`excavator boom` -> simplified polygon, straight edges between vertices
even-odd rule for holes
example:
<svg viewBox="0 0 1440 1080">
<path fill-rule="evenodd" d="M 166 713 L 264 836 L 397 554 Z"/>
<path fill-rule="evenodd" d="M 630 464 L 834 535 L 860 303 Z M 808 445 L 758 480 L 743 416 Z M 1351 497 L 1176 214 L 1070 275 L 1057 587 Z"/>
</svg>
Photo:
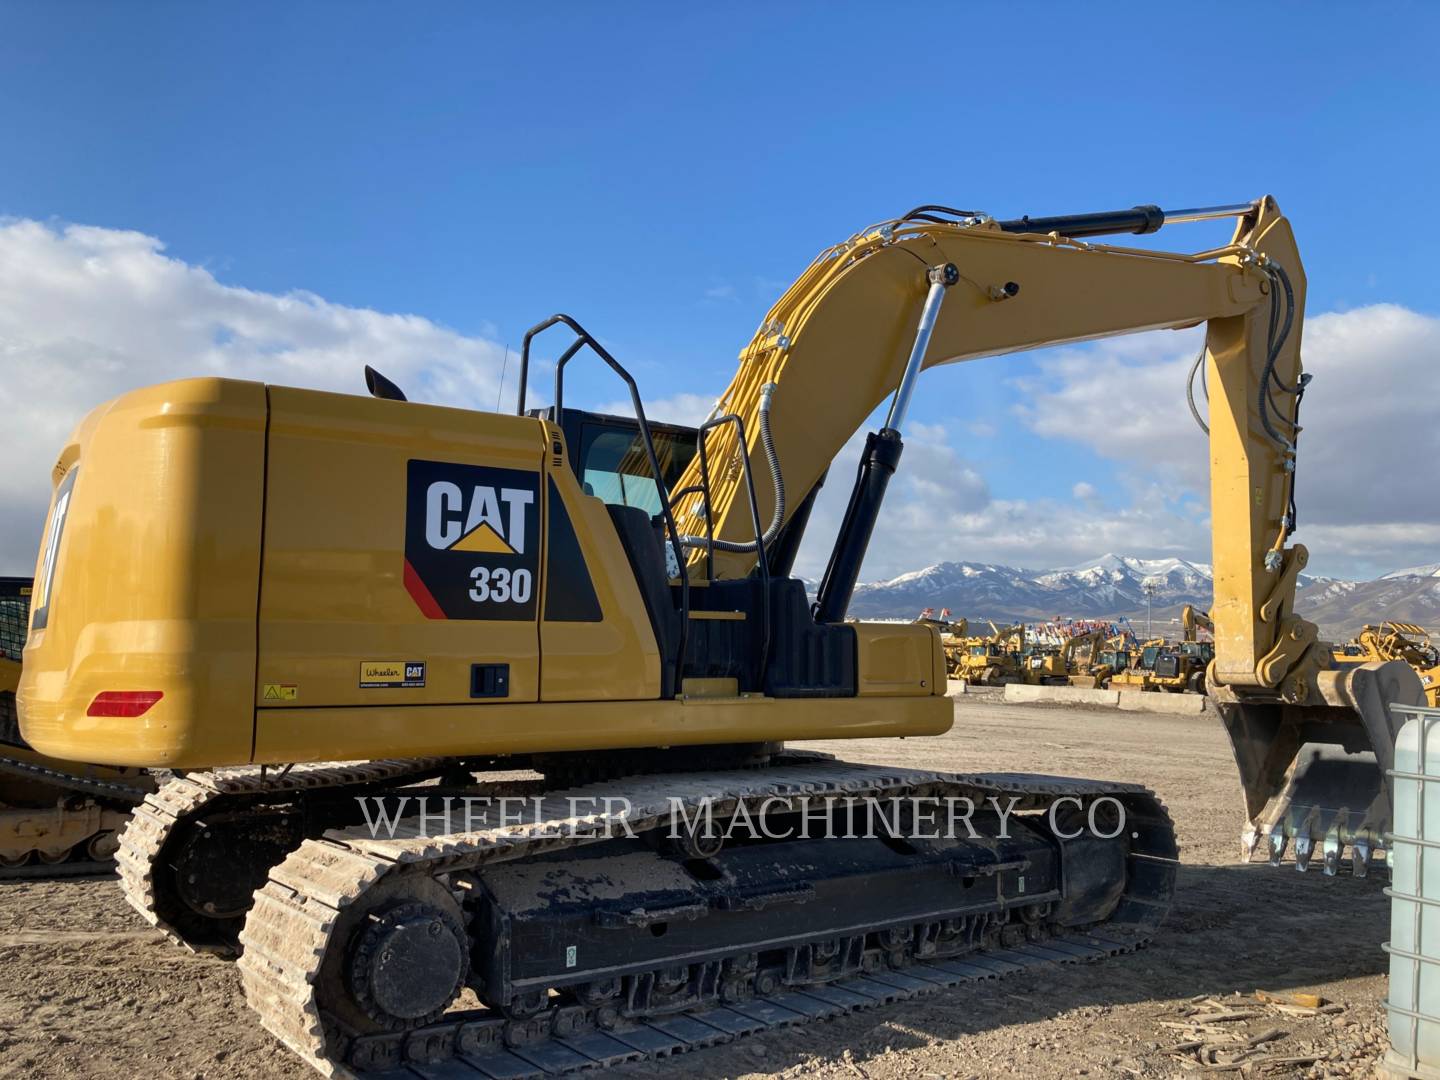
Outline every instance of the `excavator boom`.
<svg viewBox="0 0 1440 1080">
<path fill-rule="evenodd" d="M 1006 222 L 927 207 L 867 229 L 822 253 L 768 313 L 740 358 L 739 371 L 714 408 L 745 421 L 707 434 L 709 460 L 732 463 L 709 488 L 678 500 L 679 530 L 716 539 L 687 552 L 691 566 L 708 557 L 720 577 L 744 577 L 757 561 L 734 461 L 763 449 L 773 468 L 755 477 L 759 517 L 773 522 L 766 549 L 781 571 L 798 546 L 815 490 L 840 447 L 886 397 L 892 395 L 886 425 L 869 437 L 843 529 L 836 542 L 816 605 L 822 619 L 843 616 L 887 481 L 903 446 L 898 428 L 920 368 L 1145 330 L 1207 325 L 1202 363 L 1209 392 L 1209 435 L 1214 579 L 1213 628 L 1215 655 L 1205 682 L 1226 723 L 1240 771 L 1248 821 L 1241 840 L 1248 857 L 1264 837 L 1273 860 L 1293 837 L 1301 867 L 1322 846 L 1330 872 L 1347 844 L 1363 870 L 1389 822 L 1386 770 L 1397 725 L 1387 705 L 1420 703 L 1420 686 L 1401 665 L 1336 670 L 1315 626 L 1293 611 L 1297 578 L 1309 559 L 1305 546 L 1289 542 L 1298 524 L 1295 496 L 1300 404 L 1309 382 L 1300 358 L 1306 280 L 1290 224 L 1269 196 L 1247 204 L 1173 215 L 1180 220 L 1233 215 L 1237 224 L 1229 245 L 1189 254 L 1118 246 L 1078 239 L 1116 232 L 1154 232 L 1168 217 L 1159 209 Z M 695 465 L 680 480 L 681 490 L 700 484 Z M 837 358 L 845 358 L 845 379 L 834 378 Z"/>
</svg>

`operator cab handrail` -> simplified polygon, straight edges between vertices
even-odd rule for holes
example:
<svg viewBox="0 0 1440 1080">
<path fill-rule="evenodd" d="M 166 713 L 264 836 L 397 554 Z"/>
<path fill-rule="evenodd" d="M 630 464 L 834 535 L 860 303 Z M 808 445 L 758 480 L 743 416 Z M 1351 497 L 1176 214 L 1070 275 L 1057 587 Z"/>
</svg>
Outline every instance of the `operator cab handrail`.
<svg viewBox="0 0 1440 1080">
<path fill-rule="evenodd" d="M 563 415 L 563 387 L 564 371 L 569 362 L 587 345 L 627 386 L 641 437 L 653 474 L 660 500 L 660 512 L 679 571 L 681 603 L 675 686 L 679 687 L 683 679 L 690 607 L 690 585 L 669 494 L 635 379 L 576 319 L 564 313 L 557 313 L 527 330 L 523 339 L 518 392 L 517 415 L 524 416 L 527 395 L 530 348 L 534 338 L 552 326 L 563 324 L 576 334 L 576 340 L 567 347 L 556 363 L 553 412 L 554 423 L 559 424 Z"/>
</svg>

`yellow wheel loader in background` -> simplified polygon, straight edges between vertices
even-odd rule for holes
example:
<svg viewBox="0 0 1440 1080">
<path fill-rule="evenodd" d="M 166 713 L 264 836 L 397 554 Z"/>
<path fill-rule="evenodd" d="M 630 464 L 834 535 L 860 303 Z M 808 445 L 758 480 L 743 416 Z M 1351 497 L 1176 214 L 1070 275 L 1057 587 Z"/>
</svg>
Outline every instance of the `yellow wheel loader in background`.
<svg viewBox="0 0 1440 1080">
<path fill-rule="evenodd" d="M 131 808 L 156 787 L 142 769 L 89 766 L 54 760 L 35 752 L 20 734 L 14 696 L 20 680 L 22 652 L 27 633 L 33 584 L 30 578 L 0 577 L 0 879 L 65 876 L 110 870 L 120 831 L 128 820 Z"/>
<path fill-rule="evenodd" d="M 1416 675 L 1403 663 L 1339 667 L 1292 605 L 1306 550 L 1290 542 L 1304 280 L 1289 225 L 1269 197 L 1243 205 L 1167 214 L 1158 208 L 1007 221 L 930 205 L 865 229 L 822 253 L 766 315 L 712 416 L 696 430 L 652 423 L 625 367 L 571 317 L 555 316 L 526 333 L 514 416 L 419 404 L 372 371 L 370 399 L 205 377 L 131 392 L 90 412 L 58 454 L 19 699 L 22 733 L 42 753 L 122 765 L 192 770 L 145 801 L 121 841 L 122 884 L 140 913 L 192 947 L 243 948 L 238 973 L 262 1024 L 323 1073 L 387 1077 L 408 1066 L 453 1077 L 565 1071 L 655 1055 L 966 980 L 990 971 L 1124 951 L 1152 935 L 1170 904 L 1177 854 L 1172 826 L 1155 797 L 1136 785 L 1032 776 L 958 775 L 848 763 L 783 748 L 791 740 L 940 735 L 954 723 L 939 632 L 927 625 L 847 621 L 846 611 L 893 472 L 918 374 L 925 367 L 1140 330 L 1206 324 L 1217 640 L 1208 685 L 1231 736 L 1246 796 L 1247 852 L 1263 840 L 1274 858 L 1292 838 L 1302 867 L 1320 842 L 1330 871 L 1346 846 L 1363 872 L 1389 823 L 1384 781 L 1395 728 L 1388 703 L 1422 700 Z M 848 437 L 888 398 L 886 421 L 870 436 L 814 603 L 790 571 L 822 478 Z M 976 829 L 829 838 L 849 809 L 922 798 L 974 802 Z M 629 388 L 635 419 L 599 416 L 565 405 L 565 371 L 588 348 Z M 1218 216 L 1238 221 L 1232 243 L 1190 255 L 1113 245 L 1096 238 Z M 525 410 L 534 338 L 560 323 L 574 336 L 555 361 L 552 405 Z M 517 816 L 489 802 L 446 817 L 434 803 L 520 790 L 535 796 Z M 1004 837 L 987 798 L 1016 808 Z"/>
</svg>

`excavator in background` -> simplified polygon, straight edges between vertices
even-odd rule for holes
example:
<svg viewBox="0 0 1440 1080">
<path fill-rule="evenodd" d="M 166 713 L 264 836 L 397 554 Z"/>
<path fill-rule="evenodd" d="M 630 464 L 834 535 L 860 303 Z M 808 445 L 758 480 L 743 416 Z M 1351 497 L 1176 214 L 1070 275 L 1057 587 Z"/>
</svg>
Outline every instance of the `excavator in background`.
<svg viewBox="0 0 1440 1080">
<path fill-rule="evenodd" d="M 1096 651 L 1096 646 L 1105 639 L 1105 634 L 1099 631 L 1091 631 L 1066 637 L 1059 645 L 1033 648 L 1023 659 L 1021 682 L 1034 685 L 1068 685 L 1077 666 L 1084 665 L 1088 667 L 1090 660 Z"/>
<path fill-rule="evenodd" d="M 1378 625 L 1366 625 L 1353 640 L 1335 648 L 1334 655 L 1338 663 L 1358 663 L 1402 660 L 1414 669 L 1424 687 L 1427 705 L 1440 708 L 1440 651 L 1432 642 L 1428 631 L 1422 626 L 1403 622 L 1385 621 Z"/>
<path fill-rule="evenodd" d="M 55 760 L 35 752 L 20 735 L 15 701 L 28 625 L 33 583 L 31 578 L 0 577 L 0 879 L 68 876 L 108 871 L 131 809 L 156 788 L 152 779 L 139 769 L 90 766 Z"/>
<path fill-rule="evenodd" d="M 1181 617 L 1183 642 L 1195 642 L 1199 640 L 1198 633 L 1202 631 L 1209 633 L 1213 639 L 1214 629 L 1214 624 L 1207 613 L 1199 611 L 1190 604 L 1186 604 L 1182 609 Z"/>
<path fill-rule="evenodd" d="M 709 419 L 693 430 L 650 423 L 633 376 L 575 319 L 557 314 L 525 334 L 514 416 L 411 403 L 400 388 L 367 369 L 370 399 L 207 377 L 132 391 L 93 410 L 57 454 L 19 700 L 22 733 L 42 753 L 118 765 L 187 769 L 139 808 L 118 854 L 126 896 L 145 918 L 194 948 L 241 948 L 238 976 L 263 1025 L 325 1075 L 392 1076 L 408 1067 L 453 1077 L 555 1072 L 672 1053 L 706 1041 L 851 1009 L 971 978 L 982 963 L 1094 958 L 1145 941 L 1169 907 L 1178 857 L 1172 825 L 1155 796 L 1137 785 L 1009 774 L 964 775 L 854 764 L 784 748 L 785 741 L 939 735 L 954 723 L 939 632 L 921 624 L 848 621 L 846 612 L 893 473 L 919 374 L 926 367 L 1142 330 L 1206 326 L 1217 645 L 1207 684 L 1234 746 L 1245 796 L 1246 848 L 1278 860 L 1290 841 L 1302 869 L 1319 843 L 1331 873 L 1346 848 L 1363 874 L 1389 823 L 1384 781 L 1397 725 L 1388 704 L 1423 700 L 1417 676 L 1403 662 L 1338 666 L 1292 603 L 1306 549 L 1292 542 L 1304 279 L 1290 226 L 1270 197 L 1232 206 L 1166 213 L 1160 207 L 1011 221 L 930 204 L 865 228 L 823 252 L 767 313 Z M 980 837 L 827 833 L 857 803 L 922 798 L 1015 806 L 1006 836 L 987 810 L 974 812 Z M 869 435 L 814 603 L 791 569 L 824 476 L 846 440 L 888 399 L 884 422 Z M 634 419 L 589 413 L 566 405 L 564 374 L 586 348 L 628 386 Z M 1237 221 L 1231 242 L 1192 254 L 1118 245 L 1099 238 L 1224 217 Z M 407 802 L 426 793 L 487 800 L 498 769 L 537 789 L 518 816 L 488 803 L 458 822 Z M 527 411 L 528 372 L 536 336 L 560 324 L 574 335 L 555 361 L 552 405 Z M 769 827 L 727 835 L 757 814 Z"/>
</svg>

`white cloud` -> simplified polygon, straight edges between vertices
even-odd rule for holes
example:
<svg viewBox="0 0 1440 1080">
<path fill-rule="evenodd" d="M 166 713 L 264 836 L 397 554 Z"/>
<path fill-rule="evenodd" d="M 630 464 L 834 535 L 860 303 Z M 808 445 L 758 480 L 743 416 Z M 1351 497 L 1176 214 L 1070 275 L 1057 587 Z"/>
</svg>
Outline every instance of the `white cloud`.
<svg viewBox="0 0 1440 1080">
<path fill-rule="evenodd" d="M 1300 529 L 1296 539 L 1311 548 L 1311 567 L 1334 573 L 1359 573 L 1433 560 L 1440 549 L 1440 506 L 1427 485 L 1431 464 L 1440 459 L 1440 426 L 1435 425 L 1433 389 L 1440 366 L 1440 319 L 1388 303 L 1311 317 L 1304 325 L 1304 367 L 1315 376 L 1302 405 L 1297 495 Z M 1207 442 L 1188 414 L 1183 383 L 1201 339 L 1199 331 L 1181 333 L 1159 332 L 1061 351 L 1041 361 L 1041 376 L 1018 381 L 1025 401 L 1016 411 L 1037 435 L 1081 442 L 1105 457 L 1124 464 L 1127 484 L 1159 484 L 1209 503 Z"/>
<path fill-rule="evenodd" d="M 30 573 L 48 499 L 49 472 L 53 457 L 78 419 L 94 406 L 126 390 L 183 376 L 216 375 L 364 394 L 362 366 L 369 363 L 396 381 L 412 399 L 473 407 L 495 408 L 502 350 L 491 341 L 461 335 L 418 316 L 385 313 L 335 304 L 309 293 L 269 294 L 219 283 L 207 270 L 164 255 L 162 242 L 139 232 L 0 219 L 0 405 L 7 427 L 6 468 L 0 472 L 0 572 Z"/>
<path fill-rule="evenodd" d="M 1072 497 L 1083 502 L 1089 502 L 1098 499 L 1100 494 L 1099 490 L 1091 483 L 1084 481 L 1080 481 L 1073 485 L 1072 490 Z"/>
<path fill-rule="evenodd" d="M 684 392 L 666 397 L 653 399 L 641 397 L 647 420 L 693 426 L 697 426 L 708 417 L 715 404 L 715 397 Z M 634 411 L 629 398 L 601 403 L 595 407 L 598 412 L 618 416 L 634 416 Z"/>
<path fill-rule="evenodd" d="M 1039 569 L 1073 563 L 1106 551 L 1208 559 L 1208 538 L 1192 507 L 1175 501 L 1159 488 L 1140 489 L 1131 508 L 1109 514 L 1049 499 L 997 498 L 977 468 L 949 443 L 938 425 L 911 424 L 906 434 L 904 455 L 888 490 L 885 505 L 867 553 L 861 580 L 879 580 L 944 561 L 991 561 Z M 826 485 L 819 496 L 795 567 L 798 574 L 817 579 L 824 569 L 847 503 L 864 440 L 863 432 L 853 437 L 832 464 Z"/>
</svg>

